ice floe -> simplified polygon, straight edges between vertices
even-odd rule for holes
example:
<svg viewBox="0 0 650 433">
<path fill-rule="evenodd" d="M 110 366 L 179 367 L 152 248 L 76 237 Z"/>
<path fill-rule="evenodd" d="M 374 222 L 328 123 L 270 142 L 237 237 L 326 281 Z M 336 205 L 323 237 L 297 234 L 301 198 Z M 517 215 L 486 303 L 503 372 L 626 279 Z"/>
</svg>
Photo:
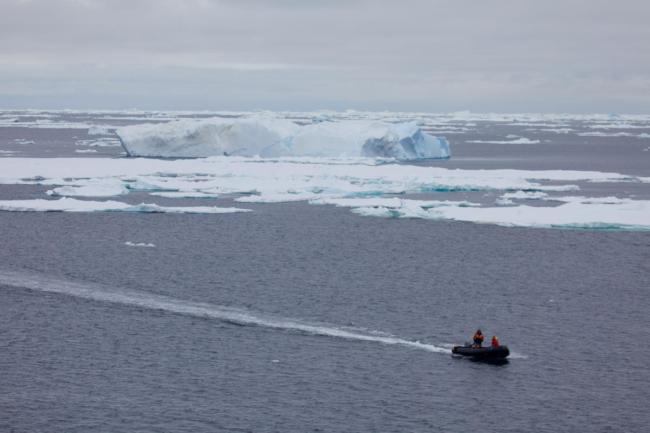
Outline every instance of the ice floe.
<svg viewBox="0 0 650 433">
<path fill-rule="evenodd" d="M 594 122 L 586 126 L 589 128 L 594 129 L 647 129 L 649 125 L 645 124 L 638 124 L 629 122 L 609 121 L 602 122 Z"/>
<path fill-rule="evenodd" d="M 517 191 L 515 192 L 505 193 L 502 197 L 506 199 L 534 200 L 546 198 L 548 195 L 547 193 L 539 191 Z"/>
<path fill-rule="evenodd" d="M 0 161 L 0 184 L 34 184 L 50 186 L 48 195 L 60 197 L 107 197 L 128 195 L 134 192 L 167 199 L 190 198 L 231 199 L 243 203 L 272 203 L 302 201 L 312 204 L 347 207 L 357 214 L 390 217 L 460 220 L 498 224 L 543 227 L 554 226 L 644 228 L 650 225 L 650 208 L 641 200 L 546 195 L 552 193 L 580 190 L 576 182 L 650 182 L 650 178 L 608 172 L 564 170 L 470 170 L 408 165 L 384 160 L 361 158 L 274 158 L 213 157 L 196 159 L 93 158 L 13 158 Z M 63 198 L 59 200 L 12 200 L 0 202 L 0 210 L 31 211 L 105 211 L 215 213 L 245 211 L 239 208 L 191 207 L 167 207 L 156 204 L 135 205 L 114 201 L 92 201 Z M 500 194 L 494 206 L 464 201 L 444 200 L 444 192 L 464 192 L 491 191 Z M 543 200 L 542 207 L 519 206 L 525 200 Z M 434 193 L 436 200 L 416 200 L 414 195 L 423 193 L 430 199 Z"/>
<path fill-rule="evenodd" d="M 94 125 L 90 127 L 89 126 L 87 134 L 91 136 L 96 135 L 108 135 L 112 134 L 112 130 L 104 126 L 98 126 Z"/>
<path fill-rule="evenodd" d="M 576 124 L 593 129 L 635 129 L 648 128 L 650 121 L 650 115 L 630 114 L 617 114 L 527 113 L 479 113 L 464 111 L 441 113 L 419 112 L 369 112 L 352 110 L 338 111 L 323 110 L 307 112 L 273 112 L 275 116 L 303 122 L 339 121 L 344 120 L 368 120 L 390 122 L 418 121 L 428 128 L 450 126 L 449 133 L 453 131 L 461 132 L 458 128 L 475 127 L 478 122 L 489 122 L 512 126 L 527 126 L 541 128 L 562 128 Z M 227 111 L 188 111 L 184 110 L 162 111 L 130 110 L 28 110 L 0 110 L 0 127 L 55 128 L 68 128 L 87 129 L 97 127 L 110 131 L 126 123 L 159 122 L 188 118 L 227 117 L 242 117 L 261 114 L 257 112 Z M 92 121 L 88 120 L 91 114 Z"/>
<path fill-rule="evenodd" d="M 121 146 L 119 139 L 110 137 L 105 137 L 97 139 L 91 139 L 77 140 L 75 143 L 76 146 L 101 147 L 117 147 Z"/>
<path fill-rule="evenodd" d="M 213 194 L 205 192 L 197 191 L 172 191 L 168 192 L 150 192 L 150 195 L 168 198 L 217 198 L 218 196 L 217 194 Z"/>
<path fill-rule="evenodd" d="M 592 132 L 583 132 L 575 134 L 579 136 L 590 137 L 627 137 L 646 138 L 650 138 L 650 134 L 646 133 L 641 133 L 637 134 L 628 132 L 605 132 L 596 131 Z"/>
<path fill-rule="evenodd" d="M 90 201 L 64 197 L 56 200 L 37 199 L 19 200 L 0 200 L 0 211 L 31 212 L 131 212 L 154 213 L 181 213 L 214 214 L 242 212 L 246 212 L 250 209 L 245 209 L 233 207 L 210 207 L 206 206 L 184 207 L 168 207 L 143 203 L 135 205 L 122 202 L 112 201 Z"/>
<path fill-rule="evenodd" d="M 573 129 L 569 128 L 526 128 L 526 131 L 541 132 L 550 132 L 558 134 L 568 134 L 574 131 Z"/>
<path fill-rule="evenodd" d="M 112 178 L 100 178 L 96 179 L 80 179 L 76 181 L 74 185 L 67 185 L 54 188 L 45 192 L 52 196 L 70 196 L 93 197 L 107 197 L 127 194 L 129 191 L 127 184 L 118 179 Z"/>
<path fill-rule="evenodd" d="M 504 194 L 496 200 L 496 204 L 506 205 L 514 204 L 514 200 L 537 200 L 544 199 L 549 196 L 546 192 L 538 191 L 518 191 L 514 192 L 510 192 Z"/>
<path fill-rule="evenodd" d="M 13 142 L 17 144 L 26 145 L 35 144 L 35 141 L 30 139 L 27 139 L 18 138 L 13 140 Z"/>
<path fill-rule="evenodd" d="M 643 182 L 642 178 L 616 173 L 563 170 L 468 170 L 398 164 L 378 163 L 364 159 L 341 159 L 335 163 L 331 159 L 322 164 L 319 158 L 311 159 L 269 160 L 250 158 L 213 157 L 215 158 L 171 160 L 135 158 L 93 158 L 80 160 L 76 158 L 14 158 L 0 161 L 0 184 L 38 184 L 55 186 L 52 195 L 99 196 L 121 195 L 128 191 L 138 191 L 219 194 L 253 194 L 260 199 L 242 199 L 242 201 L 282 201 L 298 196 L 301 201 L 318 197 L 340 197 L 429 192 L 496 190 L 515 191 L 564 191 L 578 189 L 571 183 L 581 181 L 606 182 Z M 546 186 L 545 181 L 552 181 L 556 184 Z"/>
<path fill-rule="evenodd" d="M 153 248 L 155 247 L 155 244 L 151 243 L 147 243 L 141 242 L 140 243 L 136 242 L 127 241 L 123 243 L 125 244 L 123 245 L 134 247 Z"/>
<path fill-rule="evenodd" d="M 541 140 L 536 140 L 523 137 L 507 140 L 468 140 L 467 143 L 474 143 L 495 144 L 539 144 Z"/>
<path fill-rule="evenodd" d="M 96 153 L 99 152 L 95 149 L 77 149 L 76 148 L 75 153 Z"/>
<path fill-rule="evenodd" d="M 650 230 L 650 201 L 632 200 L 615 203 L 599 203 L 588 200 L 575 200 L 559 206 L 547 207 L 515 206 L 482 207 L 460 206 L 436 206 L 427 208 L 403 199 L 399 204 L 379 206 L 360 206 L 353 208 L 353 212 L 366 216 L 404 218 L 417 218 L 437 220 L 449 220 L 490 224 L 513 227 L 559 228 L 605 229 L 622 230 Z"/>
</svg>

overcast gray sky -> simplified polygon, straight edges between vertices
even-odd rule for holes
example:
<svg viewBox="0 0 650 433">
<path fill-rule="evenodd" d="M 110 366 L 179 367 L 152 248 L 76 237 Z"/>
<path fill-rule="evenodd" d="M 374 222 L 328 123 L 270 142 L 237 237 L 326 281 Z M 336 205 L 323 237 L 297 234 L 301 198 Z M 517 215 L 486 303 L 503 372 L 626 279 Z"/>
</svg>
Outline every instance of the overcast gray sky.
<svg viewBox="0 0 650 433">
<path fill-rule="evenodd" d="M 650 0 L 401 0 L 397 1 L 337 0 L 0 0 L 0 108 L 113 108 L 242 110 L 251 109 L 294 110 L 341 109 L 427 111 L 480 111 L 605 112 L 650 113 Z"/>
</svg>

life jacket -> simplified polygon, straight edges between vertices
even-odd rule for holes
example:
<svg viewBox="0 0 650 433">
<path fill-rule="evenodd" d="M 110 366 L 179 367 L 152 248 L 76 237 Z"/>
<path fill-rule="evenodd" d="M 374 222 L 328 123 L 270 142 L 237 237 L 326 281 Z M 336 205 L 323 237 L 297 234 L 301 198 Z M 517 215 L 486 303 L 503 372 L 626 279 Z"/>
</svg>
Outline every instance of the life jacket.
<svg viewBox="0 0 650 433">
<path fill-rule="evenodd" d="M 499 347 L 499 341 L 497 337 L 495 336 L 493 336 L 491 342 L 492 347 Z"/>
<path fill-rule="evenodd" d="M 473 339 L 477 342 L 482 342 L 484 341 L 484 337 L 483 334 L 477 333 L 475 333 Z"/>
</svg>

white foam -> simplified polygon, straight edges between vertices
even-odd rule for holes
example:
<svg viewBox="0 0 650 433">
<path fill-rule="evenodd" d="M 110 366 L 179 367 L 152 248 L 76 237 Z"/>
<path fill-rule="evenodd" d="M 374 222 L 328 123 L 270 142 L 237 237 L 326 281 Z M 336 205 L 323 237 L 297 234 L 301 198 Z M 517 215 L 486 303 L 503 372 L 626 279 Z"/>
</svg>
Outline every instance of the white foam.
<svg viewBox="0 0 650 433">
<path fill-rule="evenodd" d="M 61 280 L 47 276 L 26 275 L 14 272 L 0 271 L 0 284 L 8 286 L 43 292 L 54 293 L 102 302 L 138 307 L 143 309 L 164 311 L 176 314 L 217 320 L 242 325 L 249 325 L 281 330 L 285 330 L 329 337 L 409 347 L 436 353 L 451 354 L 450 350 L 442 346 L 399 338 L 393 336 L 369 333 L 322 324 L 315 324 L 288 318 L 281 318 L 245 310 L 208 303 L 193 302 L 155 294 L 122 290 L 101 286 Z"/>
</svg>

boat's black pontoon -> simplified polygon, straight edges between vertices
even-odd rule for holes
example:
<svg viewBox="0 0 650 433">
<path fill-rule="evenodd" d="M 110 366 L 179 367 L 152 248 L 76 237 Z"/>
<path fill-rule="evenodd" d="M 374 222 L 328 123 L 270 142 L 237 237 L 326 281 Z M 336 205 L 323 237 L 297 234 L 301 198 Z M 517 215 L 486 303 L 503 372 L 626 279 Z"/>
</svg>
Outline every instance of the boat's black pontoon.
<svg viewBox="0 0 650 433">
<path fill-rule="evenodd" d="M 493 347 L 489 346 L 485 347 L 475 347 L 471 345 L 466 345 L 464 346 L 454 346 L 452 350 L 452 354 L 469 357 L 475 360 L 485 361 L 504 360 L 509 356 L 510 352 L 507 346 L 503 346 Z"/>
</svg>

